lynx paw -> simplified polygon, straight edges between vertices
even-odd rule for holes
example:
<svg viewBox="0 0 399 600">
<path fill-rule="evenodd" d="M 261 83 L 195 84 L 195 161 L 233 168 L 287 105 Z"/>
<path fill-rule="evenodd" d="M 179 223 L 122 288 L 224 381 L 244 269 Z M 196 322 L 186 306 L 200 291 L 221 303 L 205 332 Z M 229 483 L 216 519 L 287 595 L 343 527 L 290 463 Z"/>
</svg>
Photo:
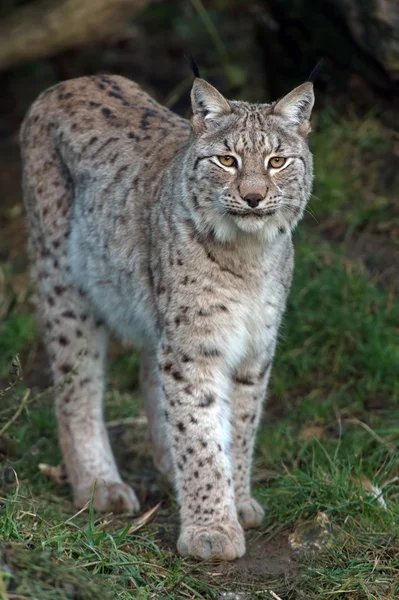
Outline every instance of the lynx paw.
<svg viewBox="0 0 399 600">
<path fill-rule="evenodd" d="M 227 560 L 231 561 L 244 555 L 245 551 L 245 540 L 243 531 L 238 522 L 233 522 L 229 525 L 215 524 L 211 524 L 207 526 L 190 526 L 185 528 L 180 535 L 177 545 L 178 552 L 183 556 L 192 556 L 200 559 L 209 560 Z"/>
<path fill-rule="evenodd" d="M 98 480 L 94 490 L 93 506 L 95 510 L 106 512 L 112 512 L 133 514 L 140 510 L 140 505 L 132 488 L 125 484 L 120 482 L 112 482 L 108 483 L 103 480 Z M 74 498 L 75 505 L 80 508 L 90 501 L 93 495 L 93 487 L 89 488 L 85 488 L 77 491 Z"/>
<path fill-rule="evenodd" d="M 261 505 L 254 499 L 249 496 L 247 499 L 239 501 L 236 506 L 239 521 L 244 529 L 254 528 L 260 525 L 264 517 L 265 512 Z"/>
</svg>

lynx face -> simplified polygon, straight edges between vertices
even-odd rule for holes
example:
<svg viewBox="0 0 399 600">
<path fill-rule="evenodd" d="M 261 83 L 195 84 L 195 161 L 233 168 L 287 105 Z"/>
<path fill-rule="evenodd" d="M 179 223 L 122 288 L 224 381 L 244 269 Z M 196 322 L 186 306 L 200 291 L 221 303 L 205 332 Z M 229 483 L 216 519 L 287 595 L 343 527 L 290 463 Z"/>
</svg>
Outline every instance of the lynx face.
<svg viewBox="0 0 399 600">
<path fill-rule="evenodd" d="M 257 105 L 240 102 L 227 101 L 207 83 L 199 80 L 193 90 L 193 128 L 196 135 L 193 145 L 197 181 L 201 181 L 200 195 L 195 199 L 201 208 L 204 228 L 211 226 L 218 238 L 224 241 L 232 238 L 240 231 L 249 233 L 262 232 L 266 238 L 274 237 L 280 229 L 293 229 L 302 216 L 307 200 L 312 179 L 312 158 L 307 144 L 308 120 L 313 103 L 313 97 L 310 84 L 304 84 L 274 105 Z"/>
</svg>

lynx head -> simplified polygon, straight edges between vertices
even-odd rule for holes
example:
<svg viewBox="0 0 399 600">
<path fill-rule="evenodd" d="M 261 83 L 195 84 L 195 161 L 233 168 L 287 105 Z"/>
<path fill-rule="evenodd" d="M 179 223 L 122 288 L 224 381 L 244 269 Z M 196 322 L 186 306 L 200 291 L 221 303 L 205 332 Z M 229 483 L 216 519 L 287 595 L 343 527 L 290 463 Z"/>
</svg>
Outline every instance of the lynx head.
<svg viewBox="0 0 399 600">
<path fill-rule="evenodd" d="M 311 189 L 313 175 L 312 168 L 312 157 L 308 147 L 307 138 L 310 131 L 309 121 L 314 101 L 313 84 L 308 81 L 296 88 L 283 98 L 271 104 L 251 104 L 246 102 L 226 100 L 214 87 L 198 76 L 194 81 L 191 94 L 192 104 L 192 128 L 193 132 L 189 167 L 192 172 L 187 174 L 187 196 L 191 203 L 196 226 L 204 232 L 211 232 L 221 241 L 232 241 L 238 236 L 260 234 L 263 238 L 271 240 L 282 230 L 293 229 L 303 214 Z"/>
</svg>

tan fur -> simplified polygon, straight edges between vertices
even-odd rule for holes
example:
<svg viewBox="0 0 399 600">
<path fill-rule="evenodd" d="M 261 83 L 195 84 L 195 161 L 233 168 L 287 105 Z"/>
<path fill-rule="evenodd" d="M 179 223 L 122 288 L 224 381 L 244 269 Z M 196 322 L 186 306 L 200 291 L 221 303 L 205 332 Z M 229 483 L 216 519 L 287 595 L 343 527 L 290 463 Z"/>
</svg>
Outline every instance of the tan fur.
<svg viewBox="0 0 399 600">
<path fill-rule="evenodd" d="M 313 100 L 311 85 L 306 83 L 272 106 L 228 101 L 202 79 L 196 79 L 192 90 L 193 126 L 157 103 L 132 82 L 117 76 L 99 76 L 67 81 L 48 90 L 33 105 L 22 127 L 23 187 L 29 226 L 32 272 L 37 283 L 38 307 L 55 382 L 63 381 L 55 395 L 60 443 L 77 507 L 83 506 L 90 498 L 95 485 L 94 507 L 101 510 L 139 511 L 139 505 L 133 490 L 121 480 L 110 448 L 102 415 L 103 372 L 109 328 L 142 346 L 141 382 L 145 393 L 156 464 L 173 478 L 181 506 L 180 554 L 231 560 L 245 553 L 243 528 L 259 525 L 264 511 L 250 495 L 250 471 L 255 434 L 267 385 L 279 327 L 292 277 L 293 253 L 290 233 L 302 215 L 312 183 L 312 162 L 305 136 Z M 287 164 L 279 172 L 270 168 L 269 158 L 287 155 Z M 235 155 L 238 166 L 229 169 L 220 164 L 219 155 Z"/>
</svg>

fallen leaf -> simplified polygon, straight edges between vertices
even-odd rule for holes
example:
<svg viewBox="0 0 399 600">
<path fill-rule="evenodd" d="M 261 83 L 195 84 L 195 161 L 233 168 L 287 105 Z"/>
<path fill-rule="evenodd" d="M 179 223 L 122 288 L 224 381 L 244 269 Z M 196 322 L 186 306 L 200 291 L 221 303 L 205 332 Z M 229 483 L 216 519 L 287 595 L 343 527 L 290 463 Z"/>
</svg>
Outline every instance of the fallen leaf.
<svg viewBox="0 0 399 600">
<path fill-rule="evenodd" d="M 47 477 L 55 482 L 60 485 L 66 484 L 68 481 L 68 477 L 64 463 L 62 463 L 57 466 L 53 466 L 43 463 L 39 464 L 39 470 Z"/>
<path fill-rule="evenodd" d="M 361 474 L 357 479 L 353 479 L 354 482 L 359 483 L 364 490 L 370 495 L 374 497 L 379 505 L 385 510 L 387 510 L 387 506 L 382 494 L 382 490 L 373 484 L 368 478 Z"/>
<path fill-rule="evenodd" d="M 140 518 L 133 522 L 127 533 L 130 534 L 134 533 L 152 521 L 160 507 L 162 503 L 158 503 L 157 505 L 150 509 L 142 515 L 141 514 Z"/>
<path fill-rule="evenodd" d="M 319 439 L 323 439 L 326 437 L 325 428 L 321 426 L 317 426 L 313 425 L 315 426 L 310 426 L 303 429 L 299 436 L 299 440 L 304 441 L 310 440 L 314 438 Z"/>
</svg>

